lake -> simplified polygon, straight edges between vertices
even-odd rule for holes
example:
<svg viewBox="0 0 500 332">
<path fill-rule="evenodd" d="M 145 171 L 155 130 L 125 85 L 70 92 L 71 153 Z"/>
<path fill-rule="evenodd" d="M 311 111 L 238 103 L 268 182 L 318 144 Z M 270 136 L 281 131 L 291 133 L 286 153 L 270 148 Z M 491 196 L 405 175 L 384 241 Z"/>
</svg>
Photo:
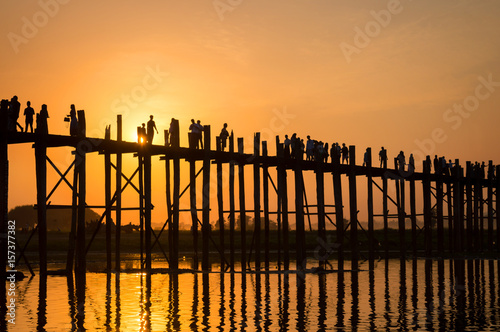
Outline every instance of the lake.
<svg viewBox="0 0 500 332">
<path fill-rule="evenodd" d="M 500 261 L 476 259 L 464 260 L 409 260 L 391 259 L 377 261 L 373 270 L 368 270 L 368 262 L 360 263 L 360 272 L 301 273 L 272 271 L 268 273 L 221 273 L 217 271 L 206 273 L 153 274 L 149 276 L 139 273 L 87 273 L 85 288 L 77 287 L 73 280 L 63 276 L 47 276 L 46 281 L 37 276 L 16 282 L 16 324 L 5 323 L 8 331 L 145 331 L 319 331 L 382 330 L 441 330 L 500 331 Z M 60 268 L 56 263 L 48 269 Z"/>
</svg>

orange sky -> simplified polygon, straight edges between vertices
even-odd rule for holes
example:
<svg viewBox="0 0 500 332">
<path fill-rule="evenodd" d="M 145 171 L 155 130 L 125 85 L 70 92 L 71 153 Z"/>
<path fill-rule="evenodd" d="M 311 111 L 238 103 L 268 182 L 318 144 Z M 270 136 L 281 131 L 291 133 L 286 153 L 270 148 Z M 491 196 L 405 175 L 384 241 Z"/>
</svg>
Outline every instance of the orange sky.
<svg viewBox="0 0 500 332">
<path fill-rule="evenodd" d="M 335 1 L 227 1 L 109 1 L 43 0 L 39 1 L 3 1 L 0 28 L 4 37 L 1 42 L 0 90 L 4 99 L 18 95 L 23 108 L 29 99 L 37 112 L 42 104 L 48 104 L 49 128 L 52 133 L 67 133 L 63 120 L 71 103 L 86 111 L 89 136 L 103 137 L 104 126 L 112 123 L 112 136 L 116 133 L 114 125 L 117 112 L 123 114 L 124 138 L 131 141 L 136 127 L 154 113 L 158 130 L 167 129 L 171 117 L 178 118 L 185 133 L 192 116 L 211 126 L 216 133 L 225 121 L 236 135 L 250 140 L 254 131 L 261 131 L 265 137 L 295 133 L 302 137 L 310 134 L 316 139 L 357 145 L 359 161 L 366 146 L 371 146 L 376 152 L 383 144 L 393 158 L 401 149 L 418 157 L 428 153 L 462 160 L 500 162 L 500 154 L 495 142 L 499 141 L 500 69 L 500 4 L 496 1 L 412 1 L 408 0 L 339 2 Z M 35 203 L 34 153 L 29 145 L 9 147 L 10 175 L 9 206 Z M 90 157 L 88 167 L 95 181 L 89 184 L 89 204 L 102 204 L 102 156 Z M 50 150 L 49 157 L 64 171 L 70 162 L 69 149 Z M 164 200 L 162 181 L 153 186 L 160 210 Z M 68 203 L 67 192 L 63 191 L 54 198 L 53 204 Z M 155 171 L 161 177 L 162 165 L 158 163 Z M 126 167 L 131 171 L 135 168 L 128 158 Z M 184 134 L 180 144 L 188 143 Z"/>
</svg>

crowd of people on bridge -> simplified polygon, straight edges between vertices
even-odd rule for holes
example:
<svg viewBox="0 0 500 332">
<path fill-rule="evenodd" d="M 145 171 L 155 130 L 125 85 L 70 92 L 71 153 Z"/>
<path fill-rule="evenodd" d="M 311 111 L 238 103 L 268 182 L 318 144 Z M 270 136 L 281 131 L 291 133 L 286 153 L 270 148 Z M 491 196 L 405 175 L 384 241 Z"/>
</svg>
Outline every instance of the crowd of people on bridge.
<svg viewBox="0 0 500 332">
<path fill-rule="evenodd" d="M 48 129 L 47 120 L 49 117 L 47 107 L 45 104 L 41 105 L 41 110 L 37 114 L 31 106 L 31 102 L 29 101 L 26 102 L 26 107 L 23 114 L 25 117 L 25 127 L 23 128 L 19 121 L 20 114 L 21 108 L 21 104 L 18 99 L 19 98 L 15 95 L 8 101 L 7 120 L 7 131 L 17 132 L 19 127 L 19 132 L 28 132 L 28 128 L 30 131 L 30 133 L 43 133 L 48 134 Z M 34 129 L 33 124 L 35 118 L 36 120 L 36 126 Z"/>
</svg>

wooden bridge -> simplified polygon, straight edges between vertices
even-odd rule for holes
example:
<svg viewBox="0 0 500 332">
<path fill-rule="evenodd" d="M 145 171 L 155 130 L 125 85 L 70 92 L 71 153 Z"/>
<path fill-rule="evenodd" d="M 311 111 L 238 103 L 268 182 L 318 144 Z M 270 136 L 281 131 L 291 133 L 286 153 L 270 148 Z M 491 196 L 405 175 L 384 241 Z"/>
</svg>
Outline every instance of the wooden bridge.
<svg viewBox="0 0 500 332">
<path fill-rule="evenodd" d="M 104 138 L 91 138 L 86 136 L 84 111 L 78 111 L 79 128 L 77 136 L 7 132 L 8 101 L 3 100 L 0 112 L 2 126 L 0 135 L 1 245 L 1 265 L 6 266 L 8 211 L 8 145 L 13 144 L 33 143 L 35 152 L 38 225 L 31 235 L 38 232 L 40 274 L 47 275 L 47 209 L 69 207 L 73 210 L 66 272 L 81 275 L 86 273 L 86 257 L 97 231 L 87 240 L 85 232 L 85 207 L 104 208 L 99 224 L 104 223 L 106 228 L 107 271 L 112 271 L 112 255 L 114 250 L 116 272 L 120 270 L 120 235 L 122 207 L 122 192 L 129 185 L 139 194 L 141 233 L 141 263 L 147 272 L 152 272 L 152 248 L 158 245 L 168 261 L 170 270 L 175 271 L 179 265 L 179 214 L 185 212 L 191 213 L 193 242 L 195 250 L 195 266 L 198 267 L 198 235 L 201 228 L 201 270 L 209 270 L 209 247 L 216 248 L 220 257 L 221 270 L 235 270 L 235 261 L 241 262 L 241 270 L 246 271 L 252 253 L 255 272 L 269 269 L 270 255 L 270 215 L 276 215 L 278 231 L 278 269 L 289 270 L 290 259 L 295 260 L 297 270 L 307 270 L 306 233 L 305 218 L 314 215 L 317 219 L 317 240 L 327 245 L 326 226 L 327 219 L 335 225 L 336 245 L 322 248 L 326 253 L 319 256 L 319 267 L 326 268 L 329 259 L 336 259 L 338 270 L 344 270 L 344 257 L 349 257 L 352 270 L 357 270 L 360 257 L 358 234 L 361 228 L 358 218 L 357 176 L 367 177 L 367 224 L 368 258 L 371 269 L 378 254 L 388 255 L 388 220 L 393 218 L 398 220 L 399 254 L 402 258 L 409 254 L 417 257 L 417 237 L 423 235 L 425 244 L 424 253 L 426 257 L 446 254 L 453 255 L 483 251 L 500 252 L 500 224 L 497 194 L 500 183 L 500 168 L 488 162 L 486 176 L 474 172 L 470 162 L 463 168 L 457 158 L 451 173 L 431 172 L 430 156 L 423 162 L 422 172 L 404 171 L 395 166 L 390 169 L 385 161 L 382 167 L 372 167 L 371 149 L 367 149 L 367 166 L 356 165 L 354 145 L 349 147 L 349 164 L 340 164 L 340 158 L 332 158 L 332 162 L 304 161 L 301 154 L 285 156 L 283 143 L 276 137 L 276 156 L 268 156 L 268 142 L 260 140 L 260 133 L 254 134 L 253 153 L 244 153 L 244 140 L 240 138 L 235 142 L 233 133 L 229 138 L 228 151 L 222 151 L 217 137 L 217 150 L 211 150 L 210 126 L 204 126 L 204 149 L 179 147 L 179 135 L 165 131 L 165 146 L 122 141 L 122 117 L 117 115 L 117 140 L 111 140 L 109 127 Z M 151 156 L 159 156 L 165 163 L 167 212 L 165 224 L 159 233 L 155 233 L 151 226 Z M 87 206 L 86 201 L 86 154 L 98 153 L 104 156 L 105 201 L 103 206 Z M 47 156 L 47 148 L 74 147 L 74 162 L 63 174 Z M 63 181 L 72 189 L 72 204 L 67 206 L 46 204 L 58 185 Z M 304 196 L 304 172 L 315 172 L 316 196 L 315 213 L 311 212 Z M 211 238 L 211 178 L 216 176 L 217 190 L 218 244 Z M 122 173 L 123 154 L 135 154 L 139 166 L 129 178 Z M 48 195 L 46 179 L 47 163 L 55 168 L 61 178 Z M 190 184 L 181 192 L 180 178 L 181 158 L 189 164 Z M 332 176 L 334 202 L 325 203 L 325 176 Z M 202 173 L 202 208 L 196 207 L 196 178 Z M 374 218 L 383 218 L 383 239 L 377 240 L 374 235 Z M 382 211 L 375 213 L 373 198 L 374 187 L 382 192 Z M 254 216 L 253 230 L 246 229 L 246 223 L 242 221 L 240 229 L 236 229 L 236 215 L 243 221 L 248 213 Z M 290 210 L 288 176 L 294 176 L 294 208 Z M 290 248 L 289 220 L 293 216 L 295 220 L 295 248 Z M 179 209 L 179 199 L 189 190 L 190 210 Z M 416 183 L 422 184 L 422 211 L 417 211 Z M 223 175 L 228 175 L 229 202 L 223 202 Z M 21 258 L 31 267 L 24 253 L 27 243 L 18 245 L 18 263 Z M 246 193 L 253 188 L 253 209 L 246 208 Z M 246 183 L 244 172 L 249 166 L 253 171 L 253 182 Z M 348 197 L 343 197 L 342 176 L 348 177 Z M 168 251 L 163 250 L 161 237 L 166 231 L 168 239 Z M 388 196 L 388 184 L 395 185 L 396 198 Z M 224 228 L 224 214 L 229 218 L 229 239 Z M 112 234 L 111 211 L 115 213 L 116 233 Z M 270 207 L 270 195 L 274 195 L 277 205 L 273 212 Z M 253 232 L 253 244 L 247 243 L 246 232 Z M 417 225 L 417 216 L 422 216 L 424 221 L 423 229 Z M 406 227 L 411 231 L 411 243 L 406 243 Z M 72 183 L 65 178 L 72 168 L 74 173 Z M 235 237 L 239 237 L 241 251 L 235 248 Z M 397 212 L 390 215 L 388 205 L 394 206 Z M 140 181 L 137 187 L 131 180 L 137 175 Z M 196 162 L 202 162 L 202 170 L 196 171 Z M 112 174 L 116 187 L 112 196 Z M 349 203 L 348 211 L 343 210 L 346 199 Z M 174 132 L 179 133 L 178 121 L 174 127 Z M 408 195 L 410 210 L 405 209 Z M 116 248 L 111 248 L 113 234 Z M 335 208 L 335 212 L 327 212 L 326 208 Z M 228 172 L 223 173 L 223 167 L 228 167 Z M 433 248 L 433 237 L 438 240 Z M 113 155 L 116 163 L 110 162 Z M 215 163 L 215 174 L 211 171 Z M 236 198 L 240 205 L 236 209 Z M 201 210 L 201 221 L 197 216 Z"/>
</svg>

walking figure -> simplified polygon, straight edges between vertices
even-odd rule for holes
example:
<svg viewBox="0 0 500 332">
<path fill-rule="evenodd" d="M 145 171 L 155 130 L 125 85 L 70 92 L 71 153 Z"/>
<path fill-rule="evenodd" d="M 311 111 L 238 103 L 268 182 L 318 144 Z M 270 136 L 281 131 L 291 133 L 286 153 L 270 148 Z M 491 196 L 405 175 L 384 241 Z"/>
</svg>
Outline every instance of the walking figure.
<svg viewBox="0 0 500 332">
<path fill-rule="evenodd" d="M 152 144 L 154 133 L 153 129 L 157 131 L 155 132 L 158 133 L 155 123 L 153 119 L 153 115 L 150 115 L 150 119 L 147 123 L 147 133 L 148 143 L 151 144 Z"/>
<path fill-rule="evenodd" d="M 30 101 L 27 101 L 27 106 L 24 111 L 25 121 L 25 132 L 29 131 L 28 130 L 28 125 L 30 128 L 30 132 L 33 133 L 33 118 L 35 113 L 33 107 L 32 109 Z"/>
<path fill-rule="evenodd" d="M 10 122 L 8 125 L 9 130 L 13 131 L 17 131 L 17 127 L 19 127 L 21 131 L 22 132 L 23 132 L 23 128 L 22 127 L 18 122 L 18 120 L 20 112 L 20 104 L 17 96 L 13 96 L 11 99 L 9 106 L 8 113 L 9 118 Z"/>
<path fill-rule="evenodd" d="M 219 137 L 220 137 L 221 147 L 221 151 L 224 151 L 226 146 L 228 135 L 229 137 L 229 134 L 227 130 L 227 123 L 224 123 L 221 131 Z"/>
</svg>

